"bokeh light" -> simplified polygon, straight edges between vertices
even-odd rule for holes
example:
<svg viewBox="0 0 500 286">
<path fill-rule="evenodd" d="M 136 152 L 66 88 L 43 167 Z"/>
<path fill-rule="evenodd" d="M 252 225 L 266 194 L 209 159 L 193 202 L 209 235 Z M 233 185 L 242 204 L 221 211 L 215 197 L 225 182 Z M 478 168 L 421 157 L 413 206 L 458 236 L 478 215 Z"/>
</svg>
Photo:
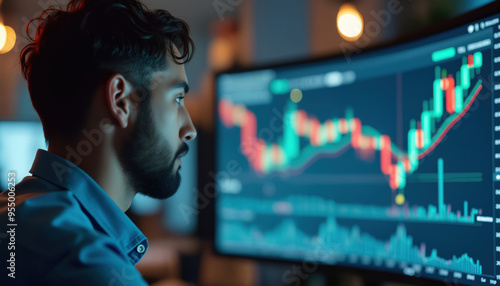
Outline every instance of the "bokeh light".
<svg viewBox="0 0 500 286">
<path fill-rule="evenodd" d="M 14 30 L 14 29 L 9 26 L 3 26 L 2 24 L 2 26 L 6 33 L 5 38 L 3 45 L 1 45 L 2 40 L 1 38 L 0 40 L 0 54 L 3 54 L 8 52 L 11 51 L 15 44 L 16 40 L 16 34 Z M 0 34 L 0 39 L 1 37 L 1 35 Z"/>
<path fill-rule="evenodd" d="M 337 18 L 337 27 L 340 35 L 346 40 L 350 41 L 354 41 L 358 39 L 362 35 L 363 29 L 363 18 L 359 12 L 354 5 L 347 3 L 341 6 L 338 13 Z"/>
<path fill-rule="evenodd" d="M 5 27 L 1 22 L 0 24 L 0 50 L 2 50 L 6 43 L 7 37 L 7 32 Z"/>
</svg>

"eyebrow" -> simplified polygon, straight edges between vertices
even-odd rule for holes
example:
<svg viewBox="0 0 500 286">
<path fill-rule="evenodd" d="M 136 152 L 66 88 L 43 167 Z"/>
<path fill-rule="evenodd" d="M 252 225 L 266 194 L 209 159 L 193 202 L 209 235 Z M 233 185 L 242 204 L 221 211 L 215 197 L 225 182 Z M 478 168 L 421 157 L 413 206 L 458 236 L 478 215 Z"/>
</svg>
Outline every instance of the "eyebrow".
<svg viewBox="0 0 500 286">
<path fill-rule="evenodd" d="M 186 94 L 188 93 L 190 88 L 188 84 L 186 83 L 188 82 L 183 81 L 181 82 L 180 82 L 174 85 L 173 88 L 182 88 L 184 89 L 184 93 Z"/>
</svg>

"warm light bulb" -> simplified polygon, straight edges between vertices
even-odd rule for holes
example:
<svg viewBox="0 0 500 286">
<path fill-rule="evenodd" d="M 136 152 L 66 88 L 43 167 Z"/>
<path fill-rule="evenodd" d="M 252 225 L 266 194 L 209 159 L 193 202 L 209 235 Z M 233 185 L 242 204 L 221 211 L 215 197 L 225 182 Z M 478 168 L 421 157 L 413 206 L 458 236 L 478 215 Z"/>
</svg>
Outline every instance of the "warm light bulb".
<svg viewBox="0 0 500 286">
<path fill-rule="evenodd" d="M 11 51 L 15 44 L 16 40 L 16 34 L 13 28 L 12 28 L 8 26 L 3 26 L 5 30 L 6 33 L 5 42 L 2 48 L 1 45 L 0 46 L 0 54 L 6 53 L 10 51 Z M 0 40 L 0 44 L 1 44 L 1 39 Z M 1 38 L 1 34 L 0 37 Z"/>
<path fill-rule="evenodd" d="M 343 38 L 349 41 L 354 41 L 358 39 L 362 35 L 363 29 L 363 18 L 354 5 L 346 3 L 341 6 L 339 10 L 337 17 L 337 27 L 340 34 Z"/>
<path fill-rule="evenodd" d="M 5 27 L 1 22 L 0 25 L 0 49 L 1 51 L 4 47 L 6 43 L 7 37 L 7 32 Z"/>
</svg>

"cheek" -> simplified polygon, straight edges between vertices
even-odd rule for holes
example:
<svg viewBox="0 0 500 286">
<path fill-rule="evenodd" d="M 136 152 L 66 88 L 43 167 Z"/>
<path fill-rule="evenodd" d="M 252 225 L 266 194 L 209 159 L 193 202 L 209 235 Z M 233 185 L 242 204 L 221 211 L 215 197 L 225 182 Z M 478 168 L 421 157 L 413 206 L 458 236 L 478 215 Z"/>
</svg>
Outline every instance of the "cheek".
<svg viewBox="0 0 500 286">
<path fill-rule="evenodd" d="M 157 126 L 159 134 L 168 141 L 173 142 L 178 138 L 178 111 L 177 107 L 172 104 L 168 104 L 163 102 L 159 104 L 154 106 L 153 105 L 153 110 L 154 114 L 153 118 L 155 118 L 155 125 Z"/>
</svg>

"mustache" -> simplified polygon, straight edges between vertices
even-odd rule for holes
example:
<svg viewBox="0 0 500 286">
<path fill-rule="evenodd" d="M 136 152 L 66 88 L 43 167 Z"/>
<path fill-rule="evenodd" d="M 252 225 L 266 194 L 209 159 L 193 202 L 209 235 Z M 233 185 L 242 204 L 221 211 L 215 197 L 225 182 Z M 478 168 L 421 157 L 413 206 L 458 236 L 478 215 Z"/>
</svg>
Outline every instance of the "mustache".
<svg viewBox="0 0 500 286">
<path fill-rule="evenodd" d="M 187 144 L 184 141 L 178 150 L 175 154 L 174 158 L 176 159 L 180 156 L 184 154 L 184 155 L 188 153 L 189 152 L 189 148 Z"/>
</svg>

